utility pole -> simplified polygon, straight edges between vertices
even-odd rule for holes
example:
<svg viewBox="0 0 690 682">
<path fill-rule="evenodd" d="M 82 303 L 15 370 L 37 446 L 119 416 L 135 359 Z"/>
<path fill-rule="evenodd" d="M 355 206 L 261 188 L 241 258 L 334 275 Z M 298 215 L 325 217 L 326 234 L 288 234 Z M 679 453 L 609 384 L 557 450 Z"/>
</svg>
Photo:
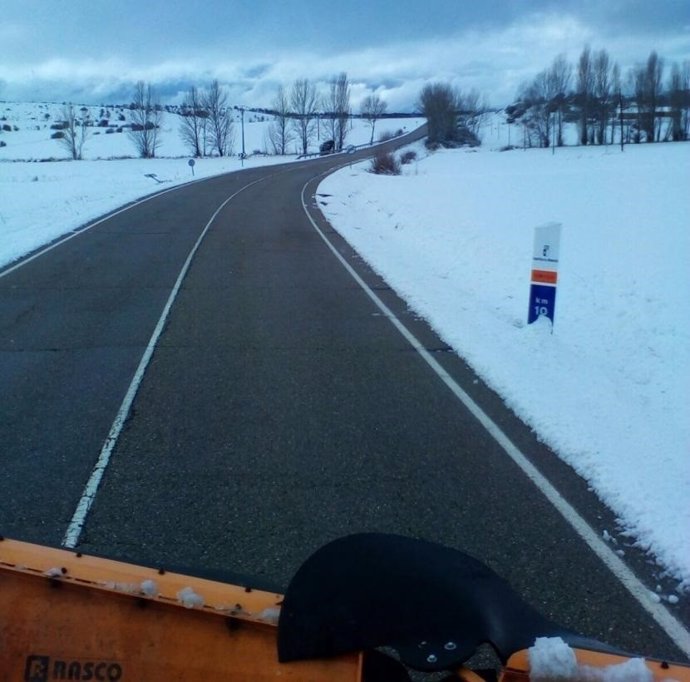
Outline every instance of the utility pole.
<svg viewBox="0 0 690 682">
<path fill-rule="evenodd" d="M 244 120 L 244 116 L 245 110 L 242 106 L 240 109 L 241 113 L 241 127 L 242 143 L 241 162 L 241 166 L 243 167 L 246 154 L 245 151 L 245 141 Z"/>
<path fill-rule="evenodd" d="M 618 96 L 619 100 L 619 108 L 620 130 L 620 146 L 622 153 L 624 150 L 624 133 L 623 110 L 623 99 L 622 92 L 619 90 Z"/>
</svg>

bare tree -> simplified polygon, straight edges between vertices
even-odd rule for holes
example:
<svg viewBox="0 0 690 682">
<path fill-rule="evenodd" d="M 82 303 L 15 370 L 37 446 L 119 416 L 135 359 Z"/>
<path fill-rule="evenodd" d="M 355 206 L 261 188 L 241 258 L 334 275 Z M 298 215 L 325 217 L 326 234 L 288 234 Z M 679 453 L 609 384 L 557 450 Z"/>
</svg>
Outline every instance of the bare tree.
<svg viewBox="0 0 690 682">
<path fill-rule="evenodd" d="M 593 86 L 594 103 L 596 108 L 597 120 L 595 132 L 597 144 L 605 144 L 606 132 L 611 111 L 612 101 L 612 86 L 611 65 L 610 58 L 606 50 L 602 49 L 594 55 L 593 64 Z"/>
<path fill-rule="evenodd" d="M 78 119 L 73 105 L 69 104 L 63 108 L 62 115 L 64 126 L 62 130 L 63 135 L 60 139 L 60 141 L 70 154 L 73 160 L 81 160 L 85 142 L 88 136 L 88 130 L 86 126 L 86 121 Z"/>
<path fill-rule="evenodd" d="M 614 97 L 614 108 L 617 107 L 618 111 L 619 128 L 621 152 L 623 150 L 625 142 L 624 125 L 624 101 L 620 65 L 614 62 L 612 69 L 612 89 Z M 614 144 L 615 136 L 616 116 L 611 117 L 611 144 Z"/>
<path fill-rule="evenodd" d="M 288 147 L 294 138 L 290 123 L 290 116 L 289 99 L 284 87 L 281 84 L 273 104 L 274 114 L 274 119 L 269 126 L 268 135 L 269 140 L 273 153 L 283 155 L 287 153 Z"/>
<path fill-rule="evenodd" d="M 650 124 L 647 140 L 652 141 L 660 139 L 661 119 L 657 116 L 663 88 L 663 80 L 664 60 L 658 56 L 656 52 L 652 51 L 648 58 L 646 68 L 647 100 L 649 113 L 648 118 Z"/>
<path fill-rule="evenodd" d="M 338 117 L 338 133 L 336 141 L 339 151 L 344 148 L 348 130 L 348 123 L 350 122 L 351 110 L 350 98 L 351 94 L 351 89 L 346 73 L 342 72 L 337 80 L 336 87 L 336 98 L 338 105 L 337 109 Z"/>
<path fill-rule="evenodd" d="M 647 142 L 653 142 L 660 137 L 660 121 L 657 126 L 657 117 L 662 89 L 663 67 L 663 59 L 659 58 L 656 52 L 652 50 L 645 65 L 639 65 L 633 69 L 631 77 L 634 85 L 638 117 L 638 136 L 643 132 Z"/>
<path fill-rule="evenodd" d="M 666 136 L 674 141 L 681 141 L 690 139 L 690 61 L 686 60 L 681 64 L 676 62 L 672 64 L 668 87 L 668 98 L 670 122 Z"/>
<path fill-rule="evenodd" d="M 668 87 L 668 94 L 670 114 L 671 120 L 670 129 L 667 134 L 672 140 L 677 141 L 683 140 L 682 120 L 683 104 L 683 99 L 682 76 L 680 66 L 675 61 L 672 65 L 671 70 Z"/>
<path fill-rule="evenodd" d="M 646 115 L 644 102 L 646 97 L 645 72 L 644 66 L 638 65 L 630 70 L 628 76 L 629 86 L 633 88 L 636 116 L 636 121 L 632 138 L 635 143 L 642 142 L 642 133 L 647 126 L 645 120 Z"/>
<path fill-rule="evenodd" d="M 519 96 L 522 112 L 521 116 L 522 122 L 529 145 L 535 144 L 541 147 L 549 147 L 551 138 L 550 133 L 552 106 L 551 102 L 554 94 L 551 89 L 552 83 L 548 71 L 542 71 L 530 82 L 522 86 Z"/>
<path fill-rule="evenodd" d="M 342 151 L 347 133 L 347 124 L 350 113 L 350 88 L 346 73 L 342 72 L 338 77 L 332 79 L 330 84 L 329 93 L 325 101 L 325 105 L 326 115 L 330 123 L 330 133 L 335 145 L 335 151 Z"/>
<path fill-rule="evenodd" d="M 580 144 L 585 145 L 591 140 L 589 124 L 590 111 L 594 86 L 594 74 L 592 64 L 592 60 L 590 47 L 586 46 L 583 50 L 578 61 L 577 78 L 577 85 L 576 100 L 579 107 L 579 126 Z"/>
<path fill-rule="evenodd" d="M 554 59 L 550 67 L 536 75 L 534 79 L 522 85 L 517 94 L 517 101 L 505 109 L 508 124 L 519 123 L 523 131 L 523 145 L 527 147 L 538 146 L 542 147 L 555 146 L 563 146 L 563 120 L 570 97 L 570 83 L 572 75 L 572 67 L 562 53 Z"/>
<path fill-rule="evenodd" d="M 420 95 L 420 105 L 423 115 L 427 118 L 428 140 L 429 145 L 452 145 L 457 141 L 458 133 L 458 105 L 456 93 L 451 86 L 442 83 L 426 84 Z"/>
<path fill-rule="evenodd" d="M 557 146 L 563 146 L 563 117 L 571 80 L 572 68 L 563 53 L 555 58 L 548 72 L 549 86 L 549 90 L 553 95 L 554 99 L 553 103 L 555 108 L 557 128 L 555 132 L 556 138 L 555 142 Z"/>
<path fill-rule="evenodd" d="M 221 157 L 230 154 L 232 150 L 233 123 L 226 93 L 220 85 L 218 80 L 214 80 L 203 98 L 203 107 L 208 113 L 208 121 L 210 142 L 212 147 Z"/>
<path fill-rule="evenodd" d="M 160 106 L 157 101 L 151 84 L 145 84 L 140 80 L 135 87 L 134 101 L 131 106 L 132 127 L 130 134 L 130 138 L 134 144 L 141 158 L 153 158 L 159 145 L 158 132 L 162 117 Z"/>
<path fill-rule="evenodd" d="M 193 85 L 187 93 L 180 110 L 181 119 L 180 126 L 180 134 L 184 143 L 194 156 L 198 158 L 203 157 L 205 152 L 203 136 L 208 114 L 202 104 L 202 97 L 197 88 Z"/>
<path fill-rule="evenodd" d="M 301 145 L 302 150 L 302 154 L 307 154 L 310 141 L 313 139 L 315 125 L 314 125 L 317 108 L 317 96 L 315 86 L 307 79 L 298 79 L 293 84 L 290 95 L 290 101 L 293 118 L 293 125 Z"/>
<path fill-rule="evenodd" d="M 468 92 L 458 91 L 457 96 L 459 123 L 461 127 L 464 126 L 474 135 L 478 138 L 482 124 L 485 118 L 488 107 L 484 98 L 477 89 L 473 89 Z"/>
<path fill-rule="evenodd" d="M 367 96 L 362 102 L 361 107 L 361 113 L 364 119 L 368 122 L 371 127 L 371 135 L 370 144 L 373 144 L 374 138 L 374 133 L 376 122 L 382 117 L 385 112 L 388 104 L 380 98 L 377 94 Z"/>
<path fill-rule="evenodd" d="M 690 60 L 685 60 L 682 65 L 681 70 L 682 111 L 681 118 L 682 139 L 686 140 L 690 139 Z"/>
</svg>

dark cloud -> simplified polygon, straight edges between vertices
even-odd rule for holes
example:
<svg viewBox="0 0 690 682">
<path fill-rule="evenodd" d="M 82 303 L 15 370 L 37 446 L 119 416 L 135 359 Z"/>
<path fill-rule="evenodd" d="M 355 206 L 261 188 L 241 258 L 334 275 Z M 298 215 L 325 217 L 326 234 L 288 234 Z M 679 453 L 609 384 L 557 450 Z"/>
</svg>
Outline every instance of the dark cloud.
<svg viewBox="0 0 690 682">
<path fill-rule="evenodd" d="M 594 49 L 607 48 L 623 68 L 643 59 L 654 48 L 670 62 L 690 58 L 690 0 L 453 0 L 397 0 L 393 1 L 351 0 L 340 4 L 302 0 L 204 1 L 203 8 L 197 3 L 174 3 L 169 0 L 121 0 L 111 3 L 76 0 L 70 2 L 3 0 L 0 42 L 3 46 L 0 78 L 6 81 L 0 95 L 7 98 L 100 101 L 127 101 L 134 81 L 141 79 L 155 83 L 162 99 L 177 97 L 193 83 L 202 87 L 216 77 L 228 85 L 235 96 L 264 105 L 274 89 L 301 76 L 324 82 L 335 73 L 345 70 L 359 85 L 387 93 L 398 102 L 415 100 L 414 90 L 427 80 L 446 79 L 464 88 L 479 87 L 492 101 L 503 102 L 512 97 L 519 82 L 547 66 L 560 51 L 573 61 L 586 42 Z"/>
<path fill-rule="evenodd" d="M 251 66 L 243 71 L 246 78 L 252 79 L 256 79 L 261 78 L 267 75 L 270 71 L 273 66 L 269 63 L 264 63 Z"/>
</svg>

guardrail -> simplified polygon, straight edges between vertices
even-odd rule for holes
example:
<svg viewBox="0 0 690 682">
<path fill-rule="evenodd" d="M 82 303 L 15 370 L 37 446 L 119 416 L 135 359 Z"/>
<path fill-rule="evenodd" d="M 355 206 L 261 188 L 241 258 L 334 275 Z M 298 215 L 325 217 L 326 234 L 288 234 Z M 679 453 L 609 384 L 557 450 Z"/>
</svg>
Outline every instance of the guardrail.
<svg viewBox="0 0 690 682">
<path fill-rule="evenodd" d="M 343 154 L 354 154 L 356 151 L 367 148 L 372 148 L 381 145 L 409 134 L 411 131 L 406 131 L 401 134 L 386 139 L 371 143 L 366 143 L 358 145 L 347 145 L 346 148 L 339 151 L 323 152 L 319 151 L 298 155 L 297 160 L 315 157 L 340 155 Z"/>
</svg>

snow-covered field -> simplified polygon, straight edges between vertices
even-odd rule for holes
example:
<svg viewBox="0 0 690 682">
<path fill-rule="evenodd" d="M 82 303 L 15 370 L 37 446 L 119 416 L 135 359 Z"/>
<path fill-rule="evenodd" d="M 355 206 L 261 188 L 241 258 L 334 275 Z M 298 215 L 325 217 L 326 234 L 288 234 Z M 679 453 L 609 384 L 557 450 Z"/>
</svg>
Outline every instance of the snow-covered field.
<svg viewBox="0 0 690 682">
<path fill-rule="evenodd" d="M 65 147 L 51 136 L 55 131 L 49 127 L 61 119 L 62 105 L 0 102 L 0 129 L 6 125 L 12 130 L 0 132 L 0 141 L 7 145 L 0 147 L 0 267 L 97 217 L 126 203 L 157 191 L 197 179 L 254 166 L 294 161 L 297 156 L 268 156 L 263 154 L 267 147 L 268 117 L 248 112 L 245 117 L 245 148 L 249 157 L 242 163 L 235 152 L 233 156 L 196 159 L 193 176 L 186 149 L 179 135 L 179 116 L 164 113 L 160 136 L 161 144 L 155 159 L 124 158 L 136 156 L 136 151 L 126 131 L 106 133 L 107 128 L 92 128 L 85 144 L 83 161 L 67 161 L 69 156 Z M 376 122 L 376 135 L 414 129 L 423 122 L 419 119 L 388 119 Z M 121 108 L 89 107 L 89 116 L 95 121 L 107 117 L 114 129 L 125 123 L 120 117 L 128 118 L 129 112 Z M 371 130 L 365 121 L 356 120 L 348 134 L 347 144 L 361 145 L 370 142 Z M 237 119 L 234 124 L 234 151 L 241 151 L 241 124 Z M 311 151 L 318 151 L 318 139 Z M 321 130 L 321 142 L 327 133 Z"/>
<path fill-rule="evenodd" d="M 606 533 L 619 551 L 634 540 L 653 553 L 684 589 L 690 588 L 690 320 L 690 143 L 627 146 L 625 150 L 598 147 L 498 152 L 503 140 L 487 139 L 481 150 L 440 151 L 430 156 L 418 145 L 418 161 L 405 167 L 403 176 L 372 175 L 366 163 L 339 172 L 321 182 L 322 208 L 332 223 L 416 310 L 422 314 L 535 431 L 588 481 L 619 517 L 621 526 Z M 563 223 L 555 326 L 545 319 L 526 325 L 534 227 L 551 221 Z"/>
<path fill-rule="evenodd" d="M 373 176 L 364 163 L 325 179 L 318 191 L 332 195 L 323 209 L 336 227 L 495 389 L 530 426 L 587 480 L 621 520 L 607 537 L 618 537 L 618 551 L 634 540 L 650 550 L 686 590 L 690 585 L 690 320 L 686 310 L 690 292 L 690 198 L 690 144 L 680 143 L 610 148 L 578 148 L 500 152 L 495 149 L 507 143 L 507 128 L 495 121 L 485 129 L 485 145 L 479 150 L 442 151 L 429 156 L 418 146 L 418 158 L 399 177 Z M 59 105 L 0 105 L 0 123 L 21 128 L 0 134 L 7 146 L 0 148 L 0 266 L 114 208 L 159 189 L 193 180 L 173 115 L 165 116 L 159 159 L 95 160 L 135 154 L 125 132 L 93 136 L 87 143 L 84 162 L 11 161 L 66 156 L 47 126 L 59 113 Z M 547 324 L 526 325 L 533 227 L 553 221 L 564 224 L 554 333 Z M 195 166 L 196 179 L 241 168 L 236 157 L 200 159 Z M 267 121 L 246 120 L 246 150 L 263 150 Z M 419 120 L 379 121 L 376 133 L 417 127 Z M 370 129 L 360 121 L 350 133 L 349 143 L 368 143 Z M 285 158 L 252 156 L 246 165 L 282 162 Z M 239 122 L 236 126 L 235 151 L 239 148 Z"/>
</svg>

